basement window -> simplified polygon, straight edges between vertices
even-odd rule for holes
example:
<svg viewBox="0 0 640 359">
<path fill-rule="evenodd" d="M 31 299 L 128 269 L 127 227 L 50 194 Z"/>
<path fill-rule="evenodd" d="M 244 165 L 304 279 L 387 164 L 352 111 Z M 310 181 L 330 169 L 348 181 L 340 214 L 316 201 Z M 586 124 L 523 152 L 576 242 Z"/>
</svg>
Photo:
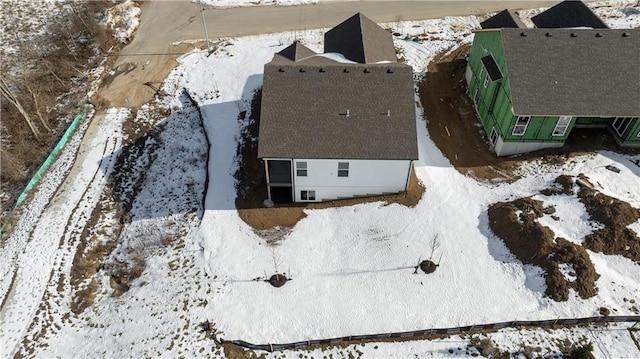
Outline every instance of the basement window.
<svg viewBox="0 0 640 359">
<path fill-rule="evenodd" d="M 339 162 L 338 165 L 338 177 L 348 177 L 349 173 L 349 163 L 347 162 Z"/>
<path fill-rule="evenodd" d="M 565 135 L 571 121 L 572 117 L 570 116 L 560 116 L 555 127 L 552 135 L 555 136 L 563 136 Z"/>
<path fill-rule="evenodd" d="M 632 118 L 630 117 L 616 117 L 616 118 L 613 123 L 613 126 L 618 135 L 622 137 L 628 128 L 631 122 Z"/>
<path fill-rule="evenodd" d="M 496 144 L 498 139 L 498 135 L 496 130 L 493 126 L 490 134 L 490 138 L 491 144 L 494 148 Z"/>
<path fill-rule="evenodd" d="M 308 201 L 312 201 L 316 200 L 316 197 L 315 190 L 305 190 L 301 191 L 301 200 Z"/>
<path fill-rule="evenodd" d="M 531 119 L 531 116 L 518 116 L 516 123 L 513 130 L 512 135 L 517 136 L 521 136 L 525 133 L 529 123 Z"/>
<path fill-rule="evenodd" d="M 307 162 L 296 162 L 296 175 L 299 177 L 306 177 L 307 175 Z"/>
</svg>

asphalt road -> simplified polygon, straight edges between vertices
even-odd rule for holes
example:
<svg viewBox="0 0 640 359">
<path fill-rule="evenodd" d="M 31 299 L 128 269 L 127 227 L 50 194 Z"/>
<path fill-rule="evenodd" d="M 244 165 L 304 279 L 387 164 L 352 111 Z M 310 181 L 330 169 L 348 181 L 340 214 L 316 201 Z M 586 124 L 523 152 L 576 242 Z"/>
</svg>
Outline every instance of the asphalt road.
<svg viewBox="0 0 640 359">
<path fill-rule="evenodd" d="M 376 22 L 385 22 L 434 18 L 458 15 L 483 14 L 509 8 L 513 9 L 552 6 L 558 0 L 518 1 L 495 0 L 491 1 L 390 1 L 362 0 L 360 1 L 327 1 L 316 4 L 297 6 L 258 6 L 221 9 L 205 8 L 204 15 L 210 40 L 225 37 L 329 27 L 336 25 L 357 12 L 361 12 Z M 111 84 L 100 91 L 100 95 L 112 106 L 137 107 L 152 99 L 154 91 L 143 83 L 150 82 L 157 84 L 161 83 L 175 65 L 175 60 L 179 55 L 196 47 L 204 48 L 204 29 L 199 5 L 188 0 L 172 1 L 155 0 L 142 3 L 142 12 L 140 24 L 132 42 L 122 50 L 115 65 L 128 62 L 137 63 L 137 68 L 130 72 L 116 77 Z M 203 41 L 193 43 L 194 39 Z M 185 42 L 178 46 L 177 42 Z"/>
</svg>

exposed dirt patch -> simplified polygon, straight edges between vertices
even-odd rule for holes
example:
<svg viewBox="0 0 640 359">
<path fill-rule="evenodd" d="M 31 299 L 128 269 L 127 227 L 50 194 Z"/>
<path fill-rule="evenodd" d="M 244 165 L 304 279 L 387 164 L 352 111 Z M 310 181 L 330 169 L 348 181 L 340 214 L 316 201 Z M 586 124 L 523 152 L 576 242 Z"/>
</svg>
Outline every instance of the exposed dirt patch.
<svg viewBox="0 0 640 359">
<path fill-rule="evenodd" d="M 627 226 L 634 223 L 640 219 L 640 209 L 634 208 L 628 203 L 595 191 L 587 186 L 583 186 L 578 195 L 581 201 L 585 206 L 590 218 L 605 225 L 605 227 L 595 231 L 585 238 L 584 246 L 593 251 L 608 254 L 616 254 L 624 256 L 640 264 L 640 239 L 636 233 Z"/>
<path fill-rule="evenodd" d="M 543 190 L 542 189 L 541 193 L 547 196 L 563 194 L 567 195 L 571 195 L 575 194 L 573 187 L 574 187 L 574 182 L 572 177 L 567 175 L 559 175 L 554 181 L 554 186 Z"/>
<path fill-rule="evenodd" d="M 476 113 L 472 102 L 467 93 L 467 86 L 464 77 L 470 45 L 464 44 L 453 50 L 447 49 L 440 54 L 428 65 L 426 76 L 419 85 L 419 92 L 427 120 L 429 135 L 437 146 L 459 172 L 481 180 L 502 181 L 512 182 L 518 179 L 514 172 L 522 162 L 534 159 L 541 159 L 544 164 L 562 164 L 567 158 L 604 149 L 619 152 L 636 154 L 640 153 L 640 149 L 626 149 L 618 147 L 611 135 L 604 130 L 594 129 L 573 129 L 563 148 L 548 149 L 515 156 L 498 158 L 490 149 L 487 136 Z"/>
<path fill-rule="evenodd" d="M 419 265 L 419 267 L 424 273 L 429 274 L 435 272 L 437 268 L 439 265 L 430 260 L 423 260 Z"/>
<path fill-rule="evenodd" d="M 582 174 L 576 178 L 565 175 L 557 176 L 553 187 L 542 190 L 541 194 L 556 195 L 560 194 L 573 195 L 576 181 L 581 187 L 577 197 L 584 205 L 591 219 L 605 225 L 586 237 L 582 246 L 570 242 L 563 238 L 554 238 L 553 231 L 537 222 L 542 215 L 556 212 L 551 206 L 544 208 L 542 202 L 529 197 L 507 202 L 496 203 L 488 209 L 491 230 L 504 241 L 511 252 L 522 262 L 539 266 L 546 270 L 547 295 L 557 301 L 566 300 L 569 288 L 574 288 L 582 298 L 588 298 L 596 294 L 595 282 L 599 276 L 596 272 L 585 249 L 608 254 L 621 255 L 640 263 L 640 238 L 628 226 L 640 219 L 640 210 L 623 201 L 595 191 L 586 176 Z M 569 274 L 577 278 L 572 281 L 567 280 L 558 267 L 562 264 L 572 264 L 574 273 Z"/>
<path fill-rule="evenodd" d="M 263 202 L 267 198 L 266 177 L 264 171 L 264 163 L 257 158 L 258 137 L 261 97 L 261 89 L 254 95 L 250 117 L 246 118 L 246 113 L 241 113 L 239 121 L 243 122 L 244 129 L 242 133 L 242 141 L 238 144 L 237 155 L 239 162 L 239 167 L 235 174 L 237 195 L 236 204 L 240 217 L 247 223 L 257 230 L 265 230 L 278 227 L 292 227 L 300 220 L 305 217 L 304 208 L 318 209 L 347 206 L 364 203 L 383 201 L 389 204 L 396 203 L 411 207 L 416 205 L 422 197 L 425 189 L 412 170 L 407 191 L 396 194 L 348 199 L 344 199 L 320 203 L 300 204 L 277 204 L 271 208 L 264 207 Z"/>
<path fill-rule="evenodd" d="M 598 292 L 594 282 L 599 278 L 585 248 L 560 237 L 556 239 L 551 229 L 538 223 L 537 219 L 550 209 L 545 209 L 542 202 L 528 197 L 508 202 L 501 202 L 491 205 L 488 211 L 490 228 L 497 236 L 501 238 L 512 253 L 523 263 L 539 266 L 546 271 L 546 295 L 557 301 L 567 301 L 569 293 L 569 288 L 573 288 L 582 298 L 588 298 L 593 296 Z M 569 281 L 560 270 L 561 264 L 571 264 L 575 273 L 576 280 Z"/>
</svg>

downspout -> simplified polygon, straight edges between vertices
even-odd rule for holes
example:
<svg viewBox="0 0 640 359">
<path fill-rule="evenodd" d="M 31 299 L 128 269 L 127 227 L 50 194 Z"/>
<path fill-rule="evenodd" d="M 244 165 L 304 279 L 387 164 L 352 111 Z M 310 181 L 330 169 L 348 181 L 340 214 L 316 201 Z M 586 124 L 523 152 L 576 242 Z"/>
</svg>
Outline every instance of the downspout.
<svg viewBox="0 0 640 359">
<path fill-rule="evenodd" d="M 295 181 L 294 170 L 295 172 L 294 164 L 294 160 L 292 157 L 290 162 L 291 164 L 291 181 L 292 187 L 291 185 L 292 202 L 296 203 L 295 198 Z M 308 172 L 308 168 L 307 166 L 307 170 Z"/>
<path fill-rule="evenodd" d="M 411 172 L 413 168 L 413 160 L 410 160 L 409 165 L 406 182 L 405 185 L 405 192 L 409 191 L 408 190 L 408 186 L 409 186 Z"/>
</svg>

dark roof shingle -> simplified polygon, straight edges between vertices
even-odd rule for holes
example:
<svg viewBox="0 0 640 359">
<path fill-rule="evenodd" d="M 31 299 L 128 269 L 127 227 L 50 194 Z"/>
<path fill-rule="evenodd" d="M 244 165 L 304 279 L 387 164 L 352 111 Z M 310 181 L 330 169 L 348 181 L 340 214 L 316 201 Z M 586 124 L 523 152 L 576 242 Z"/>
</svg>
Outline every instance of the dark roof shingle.
<svg viewBox="0 0 640 359">
<path fill-rule="evenodd" d="M 500 28 L 526 28 L 525 24 L 522 21 L 512 10 L 506 9 L 484 21 L 480 23 L 481 29 Z"/>
<path fill-rule="evenodd" d="M 289 60 L 294 61 L 298 61 L 306 57 L 312 56 L 316 54 L 313 50 L 309 49 L 298 41 L 296 41 L 276 54 L 279 55 Z"/>
<path fill-rule="evenodd" d="M 311 58 L 300 63 L 282 64 L 270 63 L 265 65 L 258 153 L 259 158 L 375 159 L 417 159 L 417 145 L 414 98 L 413 73 L 411 67 L 397 62 L 371 65 L 342 63 L 331 60 L 322 64 L 310 65 Z"/>
<path fill-rule="evenodd" d="M 379 26 L 361 13 L 358 13 L 326 32 L 324 38 L 324 53 L 330 53 L 335 52 L 343 55 L 350 60 L 360 63 L 374 63 L 384 61 L 397 61 L 396 55 L 391 34 Z"/>
<path fill-rule="evenodd" d="M 541 28 L 569 28 L 573 27 L 608 28 L 608 26 L 595 14 L 591 10 L 588 6 L 581 1 L 577 0 L 567 0 L 561 2 L 541 13 L 531 18 L 536 27 Z"/>
<path fill-rule="evenodd" d="M 515 115 L 629 116 L 640 116 L 640 31 L 634 30 L 600 29 L 500 29 L 502 39 L 514 111 Z"/>
</svg>

